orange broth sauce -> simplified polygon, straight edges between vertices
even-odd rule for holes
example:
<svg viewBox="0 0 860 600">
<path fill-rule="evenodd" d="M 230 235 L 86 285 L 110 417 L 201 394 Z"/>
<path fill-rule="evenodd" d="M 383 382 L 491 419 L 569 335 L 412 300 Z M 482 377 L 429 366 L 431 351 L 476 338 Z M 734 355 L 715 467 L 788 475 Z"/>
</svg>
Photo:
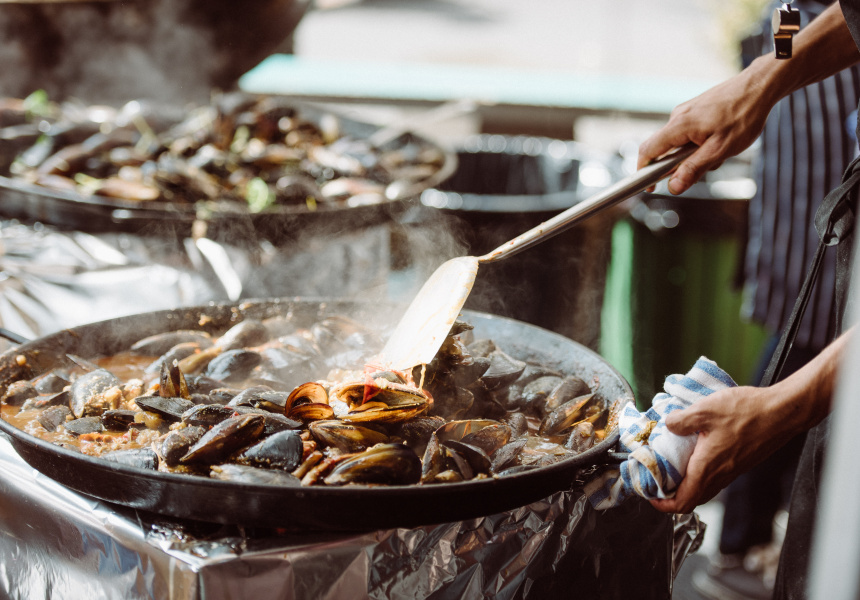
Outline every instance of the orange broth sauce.
<svg viewBox="0 0 860 600">
<path fill-rule="evenodd" d="M 82 448 L 81 440 L 67 432 L 61 427 L 53 432 L 46 431 L 36 420 L 42 409 L 35 409 L 23 410 L 19 407 L 0 404 L 0 418 L 25 432 L 51 443 L 63 443 Z M 115 355 L 91 360 L 96 364 L 110 371 L 123 382 L 136 378 L 143 379 L 144 369 L 158 357 L 142 356 L 126 352 L 122 352 Z M 98 435 L 104 438 L 121 438 L 126 432 L 104 431 Z M 141 447 L 133 441 L 129 441 L 124 444 L 125 448 Z M 73 373 L 82 373 L 81 368 L 72 369 Z"/>
</svg>

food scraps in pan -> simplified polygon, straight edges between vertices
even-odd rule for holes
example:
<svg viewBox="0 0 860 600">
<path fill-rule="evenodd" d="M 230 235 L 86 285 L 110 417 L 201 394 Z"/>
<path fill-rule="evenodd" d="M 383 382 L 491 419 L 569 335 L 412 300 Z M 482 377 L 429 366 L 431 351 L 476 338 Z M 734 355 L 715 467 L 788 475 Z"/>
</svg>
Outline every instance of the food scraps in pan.
<svg viewBox="0 0 860 600">
<path fill-rule="evenodd" d="M 119 355 L 75 361 L 30 380 L 11 383 L 0 403 L 3 418 L 32 435 L 85 454 L 142 468 L 257 484 L 292 485 L 430 485 L 507 475 L 547 465 L 584 451 L 605 437 L 607 403 L 592 383 L 510 356 L 489 339 L 472 340 L 471 325 L 457 321 L 435 359 L 408 372 L 381 371 L 368 362 L 372 349 L 380 346 L 373 332 L 346 317 L 324 318 L 308 328 L 299 328 L 287 318 L 246 319 L 216 337 L 201 331 L 169 331 L 136 342 Z"/>
</svg>

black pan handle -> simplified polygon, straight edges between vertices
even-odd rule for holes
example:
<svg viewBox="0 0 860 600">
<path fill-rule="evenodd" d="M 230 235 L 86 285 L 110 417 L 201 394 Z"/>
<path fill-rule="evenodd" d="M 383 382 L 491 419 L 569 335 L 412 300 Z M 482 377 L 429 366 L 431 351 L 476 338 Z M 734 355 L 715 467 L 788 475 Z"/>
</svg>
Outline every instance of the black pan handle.
<svg viewBox="0 0 860 600">
<path fill-rule="evenodd" d="M 4 328 L 0 328 L 0 337 L 4 338 L 18 345 L 26 344 L 31 341 L 27 338 L 20 335 Z"/>
<path fill-rule="evenodd" d="M 619 464 L 625 461 L 629 458 L 630 454 L 626 452 L 613 452 L 611 451 L 606 453 L 606 464 Z"/>
</svg>

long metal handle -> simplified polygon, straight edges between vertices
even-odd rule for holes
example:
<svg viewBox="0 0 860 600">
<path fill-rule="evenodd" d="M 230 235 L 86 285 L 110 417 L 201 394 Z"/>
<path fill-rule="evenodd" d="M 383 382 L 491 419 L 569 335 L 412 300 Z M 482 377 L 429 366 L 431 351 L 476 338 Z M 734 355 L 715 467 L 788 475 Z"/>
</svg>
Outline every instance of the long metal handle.
<svg viewBox="0 0 860 600">
<path fill-rule="evenodd" d="M 502 245 L 478 259 L 480 263 L 487 263 L 511 256 L 564 231 L 598 212 L 630 197 L 656 183 L 671 172 L 682 161 L 694 152 L 698 147 L 693 144 L 688 144 L 671 154 L 639 170 L 603 191 L 596 194 Z"/>
</svg>

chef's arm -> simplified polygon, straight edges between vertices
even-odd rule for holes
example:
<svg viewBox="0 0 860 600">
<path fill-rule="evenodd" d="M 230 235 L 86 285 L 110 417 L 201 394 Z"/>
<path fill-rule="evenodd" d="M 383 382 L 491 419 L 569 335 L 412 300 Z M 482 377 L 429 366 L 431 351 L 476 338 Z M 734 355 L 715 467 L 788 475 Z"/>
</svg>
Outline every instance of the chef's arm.
<svg viewBox="0 0 860 600">
<path fill-rule="evenodd" d="M 772 55 L 760 56 L 744 71 L 673 110 L 668 123 L 639 147 L 639 168 L 675 148 L 692 142 L 700 148 L 679 165 L 669 182 L 670 193 L 679 194 L 686 190 L 708 171 L 716 168 L 725 160 L 749 147 L 760 134 L 770 111 L 781 98 L 807 85 L 824 79 L 860 61 L 860 53 L 851 36 L 838 3 L 834 3 L 794 37 L 792 59 L 777 59 Z"/>
<path fill-rule="evenodd" d="M 796 435 L 809 429 L 821 421 L 830 411 L 837 370 L 853 328 L 832 343 L 809 363 L 785 379 L 767 388 L 735 387 L 719 391 L 697 402 L 687 409 L 673 412 L 667 417 L 666 424 L 669 430 L 680 435 L 698 434 L 697 444 L 688 464 L 686 473 L 673 498 L 651 502 L 660 511 L 684 513 L 692 511 L 694 507 L 711 499 L 733 479 L 761 461 Z"/>
</svg>

